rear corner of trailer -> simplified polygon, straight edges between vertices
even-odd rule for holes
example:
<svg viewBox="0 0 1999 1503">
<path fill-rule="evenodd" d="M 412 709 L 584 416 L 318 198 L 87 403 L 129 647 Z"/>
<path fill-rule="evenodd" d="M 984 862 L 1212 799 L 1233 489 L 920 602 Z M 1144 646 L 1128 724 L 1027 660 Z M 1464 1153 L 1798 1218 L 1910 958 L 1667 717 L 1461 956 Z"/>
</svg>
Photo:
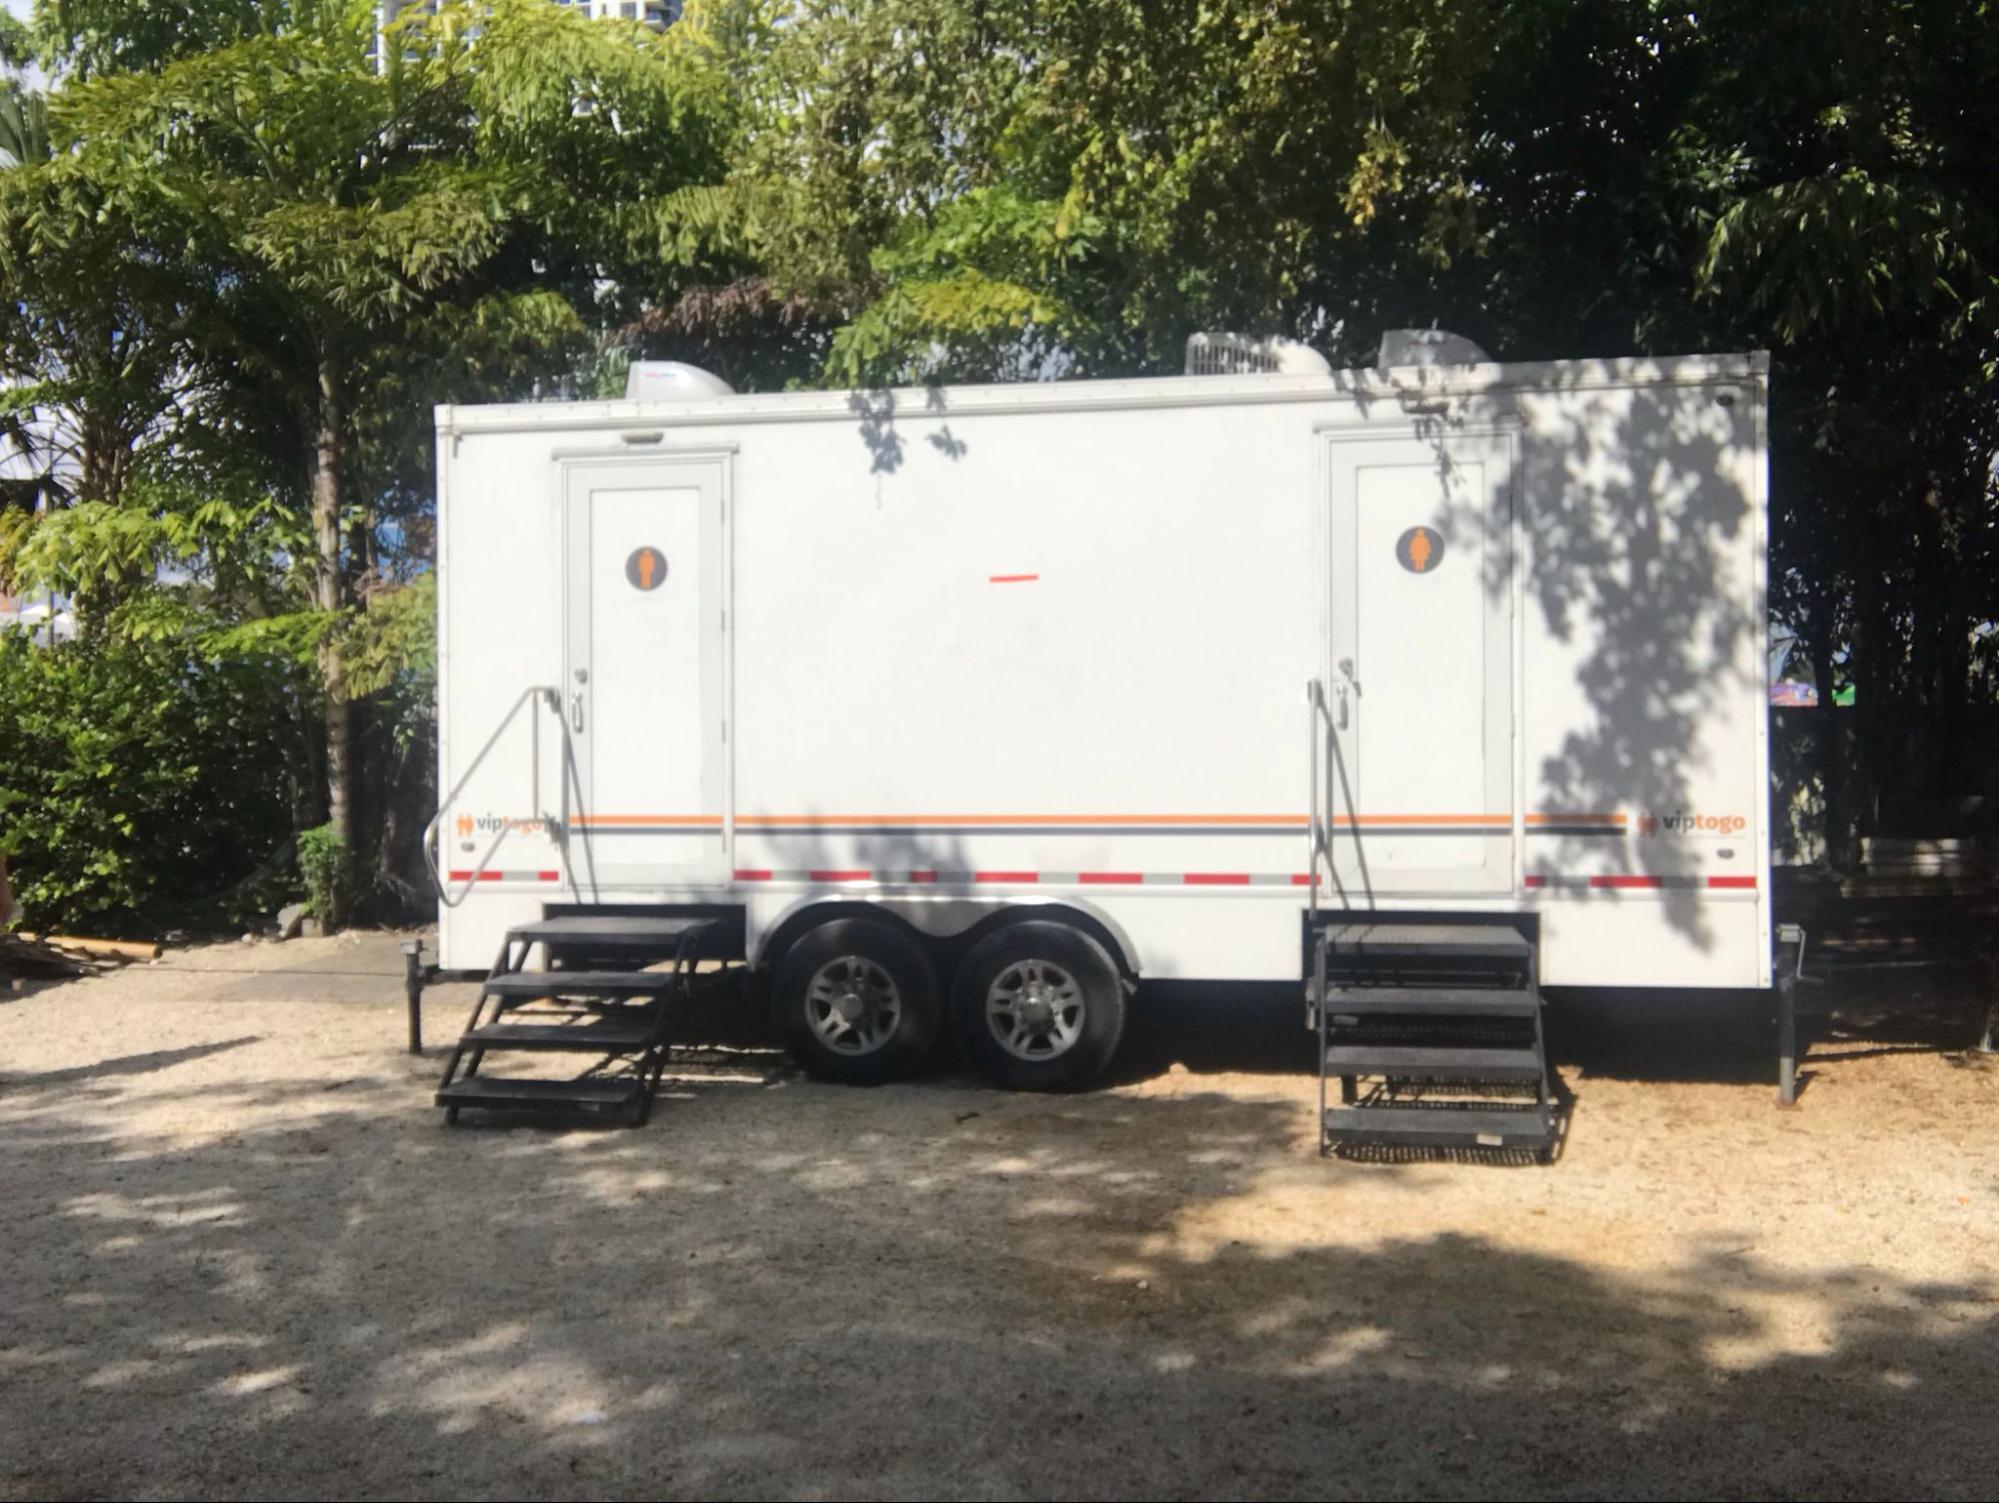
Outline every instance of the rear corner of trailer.
<svg viewBox="0 0 1999 1503">
<path fill-rule="evenodd" d="M 538 916 L 560 868 L 559 847 L 542 817 L 560 803 L 560 732 L 539 689 L 556 683 L 561 609 L 551 563 L 561 552 L 556 513 L 547 503 L 553 466 L 551 437 L 541 430 L 485 431 L 467 409 L 440 405 L 435 414 L 437 437 L 438 825 L 431 845 L 443 894 L 439 909 L 439 961 L 446 970 L 485 968 L 509 925 Z"/>
<path fill-rule="evenodd" d="M 1556 383 L 1524 400 L 1521 769 L 1527 811 L 1526 894 L 1540 915 L 1543 983 L 1562 987 L 1759 988 L 1770 984 L 1766 356 L 1754 354 L 1615 363 L 1601 379 Z"/>
</svg>

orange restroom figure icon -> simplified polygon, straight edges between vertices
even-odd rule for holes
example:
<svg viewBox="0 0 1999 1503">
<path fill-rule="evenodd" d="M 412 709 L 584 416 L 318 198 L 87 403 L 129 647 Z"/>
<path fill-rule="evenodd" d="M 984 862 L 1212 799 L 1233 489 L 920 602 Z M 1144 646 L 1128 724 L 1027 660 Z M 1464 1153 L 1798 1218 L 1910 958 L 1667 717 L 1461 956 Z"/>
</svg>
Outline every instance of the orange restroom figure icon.
<svg viewBox="0 0 1999 1503">
<path fill-rule="evenodd" d="M 625 571 L 629 582 L 641 592 L 651 592 L 664 582 L 668 572 L 667 561 L 662 551 L 650 546 L 643 546 L 633 551 L 628 558 Z"/>
<path fill-rule="evenodd" d="M 1410 572 L 1419 574 L 1431 572 L 1441 560 L 1444 549 L 1443 539 L 1438 532 L 1426 526 L 1417 526 L 1407 530 L 1397 539 L 1396 552 L 1398 562 Z"/>
</svg>

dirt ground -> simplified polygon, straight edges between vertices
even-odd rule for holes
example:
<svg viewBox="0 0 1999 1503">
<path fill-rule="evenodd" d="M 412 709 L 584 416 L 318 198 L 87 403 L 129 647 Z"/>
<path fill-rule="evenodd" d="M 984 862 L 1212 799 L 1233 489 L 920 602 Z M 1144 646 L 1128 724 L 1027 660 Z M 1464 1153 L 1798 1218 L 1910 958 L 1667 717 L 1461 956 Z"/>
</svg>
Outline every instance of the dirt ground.
<svg viewBox="0 0 1999 1503">
<path fill-rule="evenodd" d="M 218 945 L 0 1003 L 0 1497 L 834 1497 L 1491 1496 L 1991 1496 L 1999 1429 L 1999 1065 L 1967 1053 L 1961 1011 L 1898 973 L 1817 1042 L 1799 1109 L 1773 1109 L 1766 1021 L 1719 1005 L 1643 1011 L 1557 1003 L 1552 1019 L 1573 1128 L 1558 1165 L 1324 1162 L 1313 1153 L 1310 1054 L 1293 995 L 1141 992 L 1128 1059 L 1109 1087 L 1069 1098 L 1000 1095 L 953 1071 L 872 1092 L 806 1084 L 766 1049 L 708 1050 L 679 1071 L 645 1131 L 444 1127 L 428 1100 L 438 1061 L 405 1056 L 396 937 L 372 935 L 278 945 Z M 432 1044 L 453 1037 L 470 993 L 439 989 L 427 1010 Z"/>
</svg>

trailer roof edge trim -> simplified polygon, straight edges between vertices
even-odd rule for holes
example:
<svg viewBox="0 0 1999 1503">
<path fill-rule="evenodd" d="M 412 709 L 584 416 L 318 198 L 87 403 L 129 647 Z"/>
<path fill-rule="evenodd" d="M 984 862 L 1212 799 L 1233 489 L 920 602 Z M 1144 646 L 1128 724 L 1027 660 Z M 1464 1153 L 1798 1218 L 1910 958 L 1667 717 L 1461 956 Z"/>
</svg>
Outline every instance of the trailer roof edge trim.
<svg viewBox="0 0 1999 1503">
<path fill-rule="evenodd" d="M 685 402 L 595 401 L 438 406 L 434 411 L 439 434 L 732 424 L 939 418 L 957 415 L 1316 402 L 1357 397 L 1465 397 L 1516 390 L 1579 391 L 1643 384 L 1693 385 L 1762 380 L 1770 369 L 1769 355 L 1761 351 L 1742 354 L 1346 370 L 1320 375 L 1177 376 L 991 385 L 747 394 Z"/>
</svg>

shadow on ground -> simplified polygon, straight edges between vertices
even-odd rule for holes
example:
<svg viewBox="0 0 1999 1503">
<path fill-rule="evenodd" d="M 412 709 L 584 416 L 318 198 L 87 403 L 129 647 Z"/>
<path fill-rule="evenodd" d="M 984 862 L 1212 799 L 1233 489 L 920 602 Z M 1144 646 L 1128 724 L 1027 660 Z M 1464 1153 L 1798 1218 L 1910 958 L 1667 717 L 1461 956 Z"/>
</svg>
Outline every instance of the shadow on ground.
<svg viewBox="0 0 1999 1503">
<path fill-rule="evenodd" d="M 1229 1220 L 1239 1198 L 1304 1175 L 1321 1195 L 1327 1169 L 1297 1152 L 1293 1104 L 1207 1093 L 1033 1099 L 920 1083 L 888 1093 L 684 1077 L 644 1133 L 449 1132 L 411 1105 L 428 1061 L 332 1082 L 245 1079 L 179 1087 L 170 1050 L 143 1076 L 81 1071 L 4 1082 L 10 1231 L 7 1304 L 0 1322 L 0 1494 L 938 1497 L 980 1495 L 1986 1496 L 1999 1366 L 1994 1291 L 1853 1269 L 1807 1280 L 1759 1261 L 1738 1238 L 1642 1279 L 1457 1233 L 1332 1246 L 1312 1228 Z M 192 1105 L 242 1127 L 205 1138 L 155 1143 L 131 1119 L 143 1082 L 145 1110 Z M 1441 1170 L 1355 1170 L 1427 1194 Z M 1173 1055 L 1170 1018 L 1139 1043 Z"/>
</svg>

